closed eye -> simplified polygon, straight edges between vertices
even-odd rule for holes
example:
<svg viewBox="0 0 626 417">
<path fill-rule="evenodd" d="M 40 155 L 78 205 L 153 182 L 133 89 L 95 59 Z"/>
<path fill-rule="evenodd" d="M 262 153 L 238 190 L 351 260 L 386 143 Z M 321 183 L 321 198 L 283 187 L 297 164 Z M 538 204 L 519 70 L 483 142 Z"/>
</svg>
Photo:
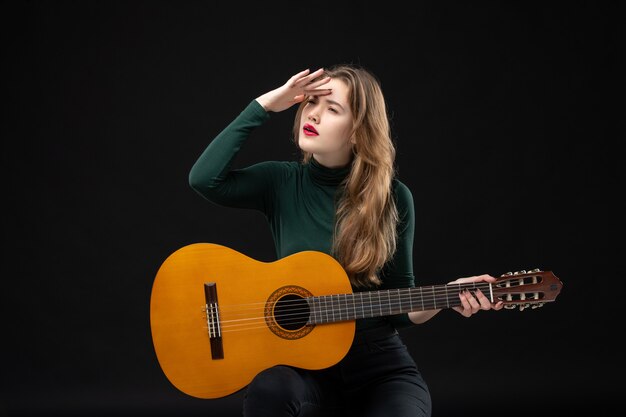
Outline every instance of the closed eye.
<svg viewBox="0 0 626 417">
<path fill-rule="evenodd" d="M 312 99 L 309 99 L 307 102 L 307 104 L 316 104 L 316 100 Z M 329 107 L 328 110 L 334 113 L 338 113 L 338 112 L 335 108 L 331 107 Z"/>
</svg>

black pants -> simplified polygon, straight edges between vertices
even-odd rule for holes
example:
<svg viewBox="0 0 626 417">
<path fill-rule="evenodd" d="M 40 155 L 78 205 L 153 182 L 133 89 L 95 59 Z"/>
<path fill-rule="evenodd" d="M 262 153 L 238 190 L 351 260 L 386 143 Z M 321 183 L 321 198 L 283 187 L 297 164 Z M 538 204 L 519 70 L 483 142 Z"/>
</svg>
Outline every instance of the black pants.
<svg viewBox="0 0 626 417">
<path fill-rule="evenodd" d="M 357 332 L 354 343 L 346 357 L 339 363 L 327 369 L 316 371 L 304 370 L 286 366 L 276 366 L 259 373 L 248 386 L 245 396 L 243 415 L 247 417 L 316 416 L 393 417 L 429 417 L 431 413 L 430 393 L 406 347 L 395 329 L 388 327 L 364 332 Z"/>
</svg>

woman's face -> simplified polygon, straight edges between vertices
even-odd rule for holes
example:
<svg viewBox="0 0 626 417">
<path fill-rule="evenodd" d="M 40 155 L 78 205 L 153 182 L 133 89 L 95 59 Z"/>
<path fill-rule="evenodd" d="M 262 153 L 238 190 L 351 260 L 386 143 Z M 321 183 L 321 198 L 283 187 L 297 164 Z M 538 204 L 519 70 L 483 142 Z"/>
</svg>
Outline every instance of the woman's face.
<svg viewBox="0 0 626 417">
<path fill-rule="evenodd" d="M 338 79 L 332 79 L 322 87 L 333 89 L 329 95 L 309 96 L 301 114 L 300 125 L 300 131 L 298 141 L 299 147 L 304 151 L 312 153 L 317 162 L 327 167 L 332 168 L 345 166 L 350 163 L 353 143 L 350 137 L 352 125 L 352 114 L 348 104 L 348 87 L 344 82 Z"/>
</svg>

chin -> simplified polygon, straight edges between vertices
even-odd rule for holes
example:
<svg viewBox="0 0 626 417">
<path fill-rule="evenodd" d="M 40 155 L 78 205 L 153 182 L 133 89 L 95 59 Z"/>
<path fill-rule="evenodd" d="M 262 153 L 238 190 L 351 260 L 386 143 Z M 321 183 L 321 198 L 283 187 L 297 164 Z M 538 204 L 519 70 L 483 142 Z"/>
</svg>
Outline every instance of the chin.
<svg viewBox="0 0 626 417">
<path fill-rule="evenodd" d="M 310 140 L 307 140 L 307 138 L 300 137 L 298 141 L 298 146 L 302 151 L 306 152 L 310 152 L 312 153 L 314 151 L 313 146 L 311 146 Z"/>
</svg>

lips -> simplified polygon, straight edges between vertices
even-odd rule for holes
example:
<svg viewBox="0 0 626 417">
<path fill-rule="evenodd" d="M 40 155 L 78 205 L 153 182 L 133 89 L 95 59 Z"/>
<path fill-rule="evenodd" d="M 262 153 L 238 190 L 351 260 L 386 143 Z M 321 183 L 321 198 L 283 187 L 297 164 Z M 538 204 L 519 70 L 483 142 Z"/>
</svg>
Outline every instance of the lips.
<svg viewBox="0 0 626 417">
<path fill-rule="evenodd" d="M 319 134 L 315 128 L 315 127 L 308 123 L 303 126 L 303 133 L 308 136 L 315 136 L 319 135 Z"/>
</svg>

